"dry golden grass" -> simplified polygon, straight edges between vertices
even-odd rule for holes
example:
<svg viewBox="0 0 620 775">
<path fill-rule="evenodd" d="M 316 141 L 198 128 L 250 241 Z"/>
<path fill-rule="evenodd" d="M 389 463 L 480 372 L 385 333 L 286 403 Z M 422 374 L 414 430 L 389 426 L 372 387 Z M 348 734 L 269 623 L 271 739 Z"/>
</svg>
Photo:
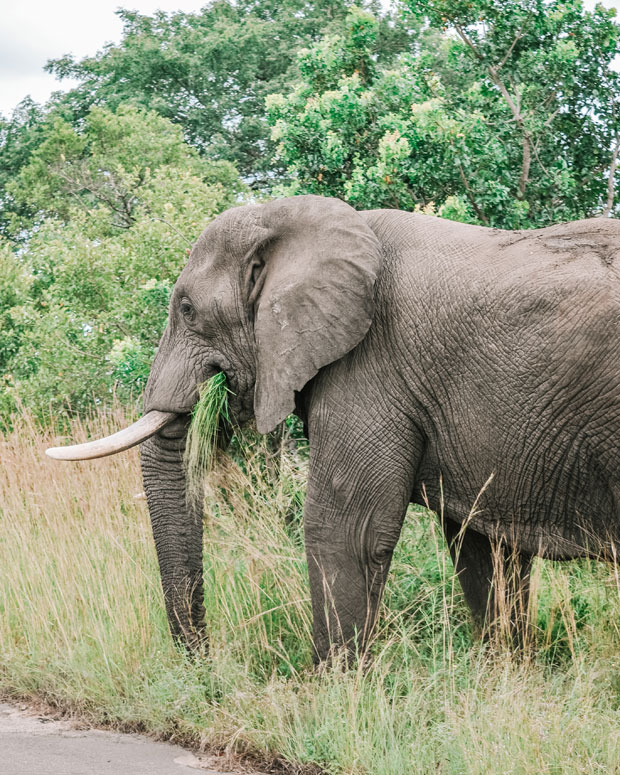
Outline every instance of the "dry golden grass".
<svg viewBox="0 0 620 775">
<path fill-rule="evenodd" d="M 102 667 L 111 683 L 122 689 L 125 673 L 141 669 L 145 654 L 154 648 L 170 650 L 164 630 L 156 625 L 163 615 L 147 511 L 140 484 L 138 454 L 136 450 L 100 461 L 71 464 L 52 461 L 43 454 L 46 447 L 59 440 L 38 432 L 26 416 L 2 443 L 2 476 L 0 484 L 2 515 L 0 565 L 4 582 L 0 587 L 2 682 L 7 683 L 7 666 L 22 671 L 23 686 L 38 690 L 49 675 L 63 676 L 79 665 L 84 678 L 84 690 L 97 687 L 102 679 Z M 93 434 L 109 433 L 127 421 L 119 412 L 98 418 L 89 425 Z M 74 423 L 72 437 L 79 441 L 88 440 L 85 424 Z M 114 669 L 121 660 L 124 670 Z M 54 690 L 45 698 L 54 700 Z"/>
</svg>

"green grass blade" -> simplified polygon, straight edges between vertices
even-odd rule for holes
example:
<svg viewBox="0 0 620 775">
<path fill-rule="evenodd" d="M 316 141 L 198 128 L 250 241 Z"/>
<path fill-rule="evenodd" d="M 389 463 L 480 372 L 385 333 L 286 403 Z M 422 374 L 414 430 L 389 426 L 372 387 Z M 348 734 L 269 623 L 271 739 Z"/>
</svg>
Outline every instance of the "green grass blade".
<svg viewBox="0 0 620 775">
<path fill-rule="evenodd" d="M 199 387 L 199 399 L 193 410 L 188 435 L 184 459 L 186 471 L 188 497 L 200 496 L 204 476 L 213 467 L 218 438 L 222 420 L 229 422 L 228 403 L 228 398 L 230 391 L 225 384 L 226 380 L 225 374 L 220 372 L 209 379 Z"/>
</svg>

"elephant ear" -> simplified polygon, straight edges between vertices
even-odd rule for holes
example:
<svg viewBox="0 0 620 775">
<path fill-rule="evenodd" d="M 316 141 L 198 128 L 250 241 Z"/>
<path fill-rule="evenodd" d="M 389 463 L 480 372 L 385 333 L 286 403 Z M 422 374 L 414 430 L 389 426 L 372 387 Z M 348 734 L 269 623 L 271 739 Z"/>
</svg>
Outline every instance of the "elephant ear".
<svg viewBox="0 0 620 775">
<path fill-rule="evenodd" d="M 261 225 L 269 236 L 253 257 L 251 267 L 251 298 L 254 302 L 256 350 L 256 384 L 254 398 L 254 409 L 259 432 L 267 433 L 295 409 L 295 394 L 324 366 L 341 358 L 362 340 L 370 327 L 374 311 L 374 287 L 381 261 L 381 252 L 378 240 L 361 215 L 348 205 L 337 199 L 306 195 L 272 202 L 261 207 Z"/>
</svg>

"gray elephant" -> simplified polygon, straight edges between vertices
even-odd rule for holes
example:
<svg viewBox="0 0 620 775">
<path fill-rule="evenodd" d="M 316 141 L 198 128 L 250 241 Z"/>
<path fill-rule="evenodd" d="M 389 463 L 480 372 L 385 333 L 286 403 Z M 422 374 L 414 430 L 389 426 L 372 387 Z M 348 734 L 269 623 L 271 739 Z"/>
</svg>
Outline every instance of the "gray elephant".
<svg viewBox="0 0 620 775">
<path fill-rule="evenodd" d="M 267 433 L 294 411 L 304 420 L 310 444 L 309 477 L 304 519 L 317 659 L 325 658 L 333 645 L 364 645 L 373 623 L 408 503 L 426 503 L 443 515 L 442 523 L 466 600 L 479 624 L 494 606 L 493 560 L 496 548 L 515 558 L 520 607 L 512 606 L 516 621 L 526 605 L 530 557 L 613 556 L 620 538 L 620 277 L 620 222 L 597 218 L 533 231 L 502 231 L 392 210 L 358 212 L 337 199 L 301 196 L 228 210 L 201 234 L 173 291 L 169 319 L 145 390 L 143 419 L 111 438 L 51 453 L 71 459 L 108 454 L 142 442 L 142 468 L 171 630 L 182 641 L 193 643 L 203 635 L 202 517 L 186 496 L 182 457 L 189 415 L 197 398 L 197 385 L 222 370 L 234 394 L 230 411 L 241 425 L 254 415 L 259 432 Z"/>
</svg>

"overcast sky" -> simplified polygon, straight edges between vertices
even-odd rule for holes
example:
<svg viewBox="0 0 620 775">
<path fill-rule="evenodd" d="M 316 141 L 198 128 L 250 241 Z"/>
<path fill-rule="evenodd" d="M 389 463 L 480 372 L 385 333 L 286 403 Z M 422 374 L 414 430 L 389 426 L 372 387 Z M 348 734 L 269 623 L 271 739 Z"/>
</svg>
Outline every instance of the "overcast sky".
<svg viewBox="0 0 620 775">
<path fill-rule="evenodd" d="M 0 114 L 8 115 L 18 102 L 28 94 L 37 101 L 45 101 L 54 90 L 69 88 L 73 84 L 68 80 L 58 81 L 51 75 L 42 71 L 46 61 L 70 53 L 80 57 L 94 54 L 108 42 L 118 42 L 122 34 L 122 24 L 115 12 L 119 7 L 130 8 L 149 15 L 159 9 L 167 11 L 197 11 L 205 3 L 198 0 L 0 0 Z"/>
<path fill-rule="evenodd" d="M 120 41 L 123 26 L 114 12 L 119 6 L 137 10 L 148 15 L 158 9 L 169 11 L 197 11 L 205 3 L 198 0 L 52 0 L 0 0 L 0 113 L 7 116 L 21 99 L 29 95 L 38 102 L 45 101 L 53 90 L 70 88 L 72 84 L 69 80 L 59 82 L 51 75 L 42 71 L 46 61 L 70 53 L 78 57 L 95 54 L 105 43 Z M 618 7 L 620 0 L 602 0 L 607 7 Z M 585 0 L 586 8 L 594 8 L 595 0 Z"/>
</svg>

